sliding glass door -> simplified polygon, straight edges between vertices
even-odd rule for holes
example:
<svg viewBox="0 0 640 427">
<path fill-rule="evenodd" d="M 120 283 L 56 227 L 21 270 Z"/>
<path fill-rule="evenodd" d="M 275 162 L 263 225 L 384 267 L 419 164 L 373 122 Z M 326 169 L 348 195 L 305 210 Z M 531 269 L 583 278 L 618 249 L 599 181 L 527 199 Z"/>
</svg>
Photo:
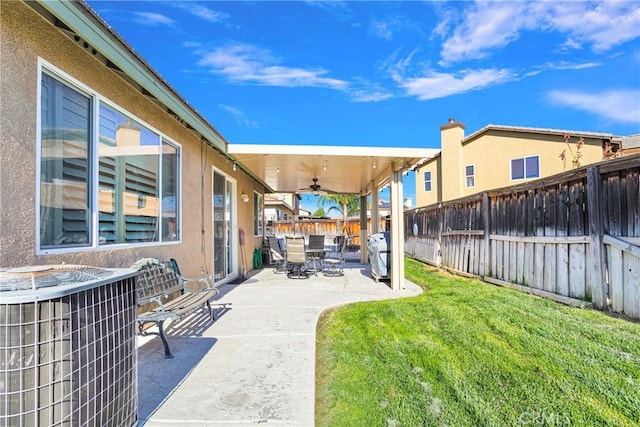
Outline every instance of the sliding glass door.
<svg viewBox="0 0 640 427">
<path fill-rule="evenodd" d="M 216 282 L 224 280 L 232 276 L 237 275 L 237 245 L 238 239 L 237 235 L 236 190 L 236 181 L 214 168 L 213 173 L 213 192 L 212 196 L 213 224 L 213 270 Z"/>
</svg>

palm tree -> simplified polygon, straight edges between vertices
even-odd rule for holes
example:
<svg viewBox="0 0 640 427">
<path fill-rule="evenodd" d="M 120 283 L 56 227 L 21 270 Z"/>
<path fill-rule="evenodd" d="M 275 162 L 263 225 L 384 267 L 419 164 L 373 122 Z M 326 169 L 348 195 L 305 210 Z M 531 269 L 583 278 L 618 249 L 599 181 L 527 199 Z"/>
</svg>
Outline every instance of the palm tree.
<svg viewBox="0 0 640 427">
<path fill-rule="evenodd" d="M 333 210 L 340 212 L 343 217 L 343 230 L 348 224 L 348 218 L 358 213 L 360 208 L 360 195 L 346 194 L 347 195 L 339 194 L 332 194 L 330 195 L 321 195 L 318 199 L 318 206 L 322 208 L 328 205 L 327 214 Z"/>
<path fill-rule="evenodd" d="M 323 217 L 321 218 L 327 217 L 327 213 L 325 211 L 323 207 L 319 207 L 312 215 L 314 217 Z"/>
</svg>

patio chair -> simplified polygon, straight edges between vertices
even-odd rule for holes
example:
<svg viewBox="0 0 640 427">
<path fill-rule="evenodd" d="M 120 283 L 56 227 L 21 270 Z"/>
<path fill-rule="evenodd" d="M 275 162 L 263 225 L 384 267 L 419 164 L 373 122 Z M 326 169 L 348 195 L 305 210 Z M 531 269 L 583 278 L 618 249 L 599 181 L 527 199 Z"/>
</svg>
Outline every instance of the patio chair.
<svg viewBox="0 0 640 427">
<path fill-rule="evenodd" d="M 307 252 L 308 257 L 313 264 L 314 275 L 316 272 L 316 264 L 318 261 L 322 269 L 322 261 L 325 256 L 325 239 L 324 235 L 309 235 L 309 239 L 308 243 Z"/>
<path fill-rule="evenodd" d="M 304 237 L 298 237 L 286 236 L 286 259 L 288 274 L 288 278 L 308 278 L 308 272 L 306 268 L 307 262 L 305 248 L 305 242 Z"/>
<path fill-rule="evenodd" d="M 267 238 L 269 245 L 271 259 L 275 264 L 274 268 L 274 272 L 278 273 L 282 273 L 287 271 L 287 265 L 286 254 L 280 245 L 279 239 L 274 235 L 268 235 Z"/>
<path fill-rule="evenodd" d="M 338 239 L 338 249 L 337 256 L 333 256 L 325 257 L 323 261 L 323 272 L 325 276 L 334 276 L 332 277 L 342 276 L 344 273 L 345 253 L 348 243 L 349 239 L 342 237 L 344 238 Z"/>
</svg>

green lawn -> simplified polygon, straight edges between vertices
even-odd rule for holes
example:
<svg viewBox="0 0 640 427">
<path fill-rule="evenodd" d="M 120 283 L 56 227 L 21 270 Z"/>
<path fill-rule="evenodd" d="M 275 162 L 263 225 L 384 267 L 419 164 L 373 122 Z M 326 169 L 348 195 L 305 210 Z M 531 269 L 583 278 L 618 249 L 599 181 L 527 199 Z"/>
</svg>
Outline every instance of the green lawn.
<svg viewBox="0 0 640 427">
<path fill-rule="evenodd" d="M 408 299 L 353 304 L 327 312 L 318 323 L 317 363 L 316 424 L 320 426 L 516 426 L 520 425 L 625 426 L 640 425 L 640 324 L 612 318 L 595 310 L 574 308 L 516 291 L 442 273 L 415 261 L 406 259 L 406 277 L 425 289 L 424 295 Z"/>
</svg>

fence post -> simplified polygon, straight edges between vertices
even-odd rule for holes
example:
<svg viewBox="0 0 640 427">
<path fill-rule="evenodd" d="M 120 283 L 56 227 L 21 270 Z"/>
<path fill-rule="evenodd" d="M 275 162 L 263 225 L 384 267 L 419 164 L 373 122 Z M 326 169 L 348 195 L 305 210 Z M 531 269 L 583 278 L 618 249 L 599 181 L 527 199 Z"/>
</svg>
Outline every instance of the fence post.
<svg viewBox="0 0 640 427">
<path fill-rule="evenodd" d="M 442 266 L 442 261 L 444 256 L 443 251 L 443 237 L 442 235 L 444 227 L 445 217 L 446 217 L 445 213 L 445 209 L 442 203 L 439 203 L 438 208 L 438 217 L 439 215 L 438 227 L 436 245 L 435 262 L 438 267 Z"/>
<path fill-rule="evenodd" d="M 483 277 L 492 275 L 490 269 L 491 263 L 491 256 L 490 233 L 490 210 L 488 193 L 484 192 L 482 196 L 483 222 L 483 227 L 484 231 L 483 242 L 484 260 L 483 265 L 479 274 Z"/>
<path fill-rule="evenodd" d="M 600 173 L 598 167 L 592 167 L 587 169 L 587 203 L 589 226 L 589 248 L 590 258 L 589 267 L 592 296 L 592 303 L 599 308 L 604 308 L 607 306 L 608 288 L 605 276 L 605 257 L 603 239 L 603 224 L 601 199 L 602 189 Z"/>
</svg>

